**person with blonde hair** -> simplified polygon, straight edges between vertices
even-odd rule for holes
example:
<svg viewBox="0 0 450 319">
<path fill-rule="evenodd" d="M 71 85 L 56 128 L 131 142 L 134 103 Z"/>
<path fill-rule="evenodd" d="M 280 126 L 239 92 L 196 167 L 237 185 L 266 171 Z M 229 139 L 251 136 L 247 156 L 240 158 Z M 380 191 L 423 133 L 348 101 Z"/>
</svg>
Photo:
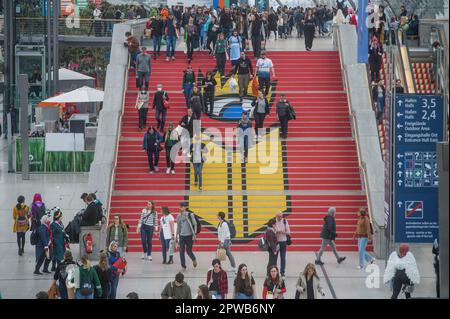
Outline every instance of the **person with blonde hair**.
<svg viewBox="0 0 450 319">
<path fill-rule="evenodd" d="M 97 273 L 91 265 L 87 255 L 83 255 L 81 258 L 81 265 L 76 269 L 74 274 L 73 281 L 75 285 L 75 295 L 76 299 L 94 299 L 94 289 L 99 296 L 103 295 L 100 282 Z"/>
<path fill-rule="evenodd" d="M 110 292 L 110 288 L 112 276 L 112 272 L 109 266 L 108 261 L 108 256 L 105 252 L 101 251 L 99 255 L 99 261 L 97 265 L 94 268 L 98 276 L 100 283 L 102 291 L 102 295 L 100 296 L 96 293 L 95 292 L 94 299 L 108 299 L 109 294 Z"/>
<path fill-rule="evenodd" d="M 296 285 L 296 292 L 295 299 L 317 299 L 317 293 L 320 293 L 323 297 L 325 294 L 320 284 L 320 279 L 318 275 L 315 267 L 313 263 L 308 263 L 305 268 L 303 272 L 300 273 L 299 278 Z"/>
</svg>

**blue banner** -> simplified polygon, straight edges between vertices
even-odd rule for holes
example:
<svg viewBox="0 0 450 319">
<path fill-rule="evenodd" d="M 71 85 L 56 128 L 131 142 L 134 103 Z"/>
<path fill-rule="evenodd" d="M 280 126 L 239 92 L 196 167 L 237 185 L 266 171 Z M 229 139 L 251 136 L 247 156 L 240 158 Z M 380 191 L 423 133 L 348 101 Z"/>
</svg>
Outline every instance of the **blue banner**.
<svg viewBox="0 0 450 319">
<path fill-rule="evenodd" d="M 439 225 L 438 220 L 438 191 L 439 183 L 436 153 L 436 143 L 443 140 L 443 100 L 441 95 L 419 95 L 397 94 L 395 103 L 393 128 L 395 133 L 393 137 L 395 142 L 394 173 L 392 181 L 395 186 L 394 196 L 395 218 L 395 241 L 413 243 L 432 243 L 438 236 Z"/>
<path fill-rule="evenodd" d="M 357 36 L 358 56 L 357 63 L 368 63 L 368 48 L 369 38 L 367 21 L 368 13 L 368 0 L 359 0 L 358 5 L 358 13 Z"/>
</svg>

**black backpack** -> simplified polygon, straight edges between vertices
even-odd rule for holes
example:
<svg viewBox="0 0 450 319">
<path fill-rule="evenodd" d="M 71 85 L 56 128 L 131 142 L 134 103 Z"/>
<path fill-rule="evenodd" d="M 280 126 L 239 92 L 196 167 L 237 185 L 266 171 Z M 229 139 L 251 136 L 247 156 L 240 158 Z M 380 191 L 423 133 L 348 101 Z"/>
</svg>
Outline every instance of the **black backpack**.
<svg viewBox="0 0 450 319">
<path fill-rule="evenodd" d="M 31 232 L 30 239 L 30 244 L 34 246 L 38 244 L 39 240 L 39 236 L 37 230 L 37 228 L 36 228 Z"/>
<path fill-rule="evenodd" d="M 229 228 L 231 240 L 232 239 L 236 237 L 236 228 L 232 221 L 227 221 L 228 226 Z"/>
</svg>

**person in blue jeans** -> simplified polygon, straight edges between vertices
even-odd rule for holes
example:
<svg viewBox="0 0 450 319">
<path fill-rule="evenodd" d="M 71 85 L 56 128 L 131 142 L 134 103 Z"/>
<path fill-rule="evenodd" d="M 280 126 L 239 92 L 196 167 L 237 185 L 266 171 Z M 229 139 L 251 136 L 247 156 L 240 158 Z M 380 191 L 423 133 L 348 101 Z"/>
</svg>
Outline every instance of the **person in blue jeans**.
<svg viewBox="0 0 450 319">
<path fill-rule="evenodd" d="M 182 91 L 184 93 L 186 106 L 188 109 L 190 106 L 190 100 L 193 94 L 193 89 L 195 82 L 195 74 L 193 70 L 191 65 L 188 65 L 187 69 L 183 72 Z"/>
<path fill-rule="evenodd" d="M 72 283 L 75 283 L 75 299 L 94 299 L 94 289 L 100 297 L 102 295 L 102 291 L 100 282 L 97 274 L 95 270 L 91 265 L 86 254 L 81 257 L 81 265 L 75 270 L 73 280 L 72 278 Z"/>
<path fill-rule="evenodd" d="M 152 260 L 152 243 L 153 231 L 158 232 L 157 217 L 157 213 L 155 209 L 154 201 L 148 201 L 147 207 L 142 210 L 140 218 L 138 224 L 137 231 L 141 236 L 141 241 L 143 249 L 143 253 L 141 259 L 145 259 Z"/>
<path fill-rule="evenodd" d="M 198 135 L 194 135 L 192 144 L 191 145 L 191 159 L 193 164 L 194 174 L 194 186 L 197 187 L 198 185 L 198 190 L 202 192 L 202 174 L 203 166 L 205 158 L 204 157 L 208 150 L 205 144 L 201 142 L 201 137 Z"/>
<path fill-rule="evenodd" d="M 177 29 L 176 27 L 176 23 L 174 19 L 173 14 L 169 14 L 168 18 L 166 20 L 164 27 L 166 39 L 166 61 L 169 61 L 170 59 L 175 60 L 175 56 L 174 58 L 175 52 L 176 42 L 179 36 L 178 35 Z"/>
<path fill-rule="evenodd" d="M 280 273 L 283 278 L 285 275 L 286 258 L 287 246 L 287 238 L 290 234 L 290 229 L 289 224 L 285 218 L 283 218 L 283 212 L 276 212 L 276 222 L 275 226 L 277 239 L 279 245 L 280 251 L 279 255 L 280 257 Z"/>
<path fill-rule="evenodd" d="M 109 266 L 112 271 L 111 282 L 111 288 L 109 296 L 108 300 L 109 299 L 116 299 L 117 289 L 119 282 L 120 276 L 124 271 L 124 269 L 116 267 L 114 264 L 118 261 L 121 256 L 120 257 L 120 253 L 118 250 L 118 243 L 114 241 L 110 244 L 108 251 L 108 256 L 109 256 L 108 260 Z"/>
<path fill-rule="evenodd" d="M 167 262 L 167 252 L 169 249 L 171 241 L 175 240 L 174 223 L 174 218 L 170 212 L 167 206 L 163 206 L 162 209 L 162 216 L 160 220 L 160 225 L 161 229 L 160 234 L 160 238 L 162 246 L 163 264 L 173 264 L 173 255 L 169 255 L 169 259 Z"/>
<path fill-rule="evenodd" d="M 193 253 L 193 243 L 196 239 L 197 223 L 194 214 L 188 210 L 188 206 L 187 202 L 182 202 L 180 205 L 180 212 L 177 218 L 177 234 L 176 238 L 180 246 L 180 258 L 182 269 L 182 271 L 186 271 L 186 264 L 185 255 L 186 251 L 193 263 L 194 269 L 198 265 L 196 257 Z"/>
<path fill-rule="evenodd" d="M 358 219 L 357 223 L 356 230 L 353 237 L 358 239 L 359 264 L 357 267 L 358 271 L 364 269 L 365 262 L 373 263 L 375 259 L 371 255 L 367 253 L 366 248 L 368 243 L 372 238 L 371 228 L 370 223 L 369 217 L 367 215 L 366 210 L 362 208 L 358 213 Z"/>
<path fill-rule="evenodd" d="M 257 299 L 255 281 L 253 277 L 249 272 L 246 264 L 239 264 L 238 271 L 236 277 L 234 281 L 233 299 Z"/>
</svg>

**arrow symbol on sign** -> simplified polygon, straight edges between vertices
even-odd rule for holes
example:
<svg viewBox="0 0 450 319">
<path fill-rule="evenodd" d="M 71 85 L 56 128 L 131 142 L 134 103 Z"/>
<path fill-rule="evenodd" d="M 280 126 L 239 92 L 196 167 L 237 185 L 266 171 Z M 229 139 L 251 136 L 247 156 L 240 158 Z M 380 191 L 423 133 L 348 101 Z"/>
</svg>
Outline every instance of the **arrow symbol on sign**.
<svg viewBox="0 0 450 319">
<path fill-rule="evenodd" d="M 399 186 L 402 186 L 402 182 L 403 184 L 402 180 L 398 180 L 398 182 L 397 182 Z"/>
<path fill-rule="evenodd" d="M 400 169 L 402 166 L 402 162 L 398 162 L 398 164 L 397 164 Z"/>
<path fill-rule="evenodd" d="M 398 135 L 397 137 L 399 141 L 401 141 L 403 137 L 402 135 Z"/>
<path fill-rule="evenodd" d="M 402 117 L 403 115 L 403 113 L 398 112 L 397 115 L 397 117 Z"/>
<path fill-rule="evenodd" d="M 397 128 L 399 129 L 405 127 L 403 125 L 399 124 L 397 124 Z"/>
<path fill-rule="evenodd" d="M 398 207 L 402 207 L 402 202 L 400 201 L 397 202 Z"/>
<path fill-rule="evenodd" d="M 402 106 L 403 102 L 402 100 L 399 100 L 398 103 L 399 106 Z"/>
<path fill-rule="evenodd" d="M 397 153 L 397 158 L 400 159 L 404 157 L 405 156 L 399 153 L 398 155 Z"/>
<path fill-rule="evenodd" d="M 398 174 L 399 177 L 402 177 L 403 172 L 401 171 L 399 171 Z"/>
</svg>

